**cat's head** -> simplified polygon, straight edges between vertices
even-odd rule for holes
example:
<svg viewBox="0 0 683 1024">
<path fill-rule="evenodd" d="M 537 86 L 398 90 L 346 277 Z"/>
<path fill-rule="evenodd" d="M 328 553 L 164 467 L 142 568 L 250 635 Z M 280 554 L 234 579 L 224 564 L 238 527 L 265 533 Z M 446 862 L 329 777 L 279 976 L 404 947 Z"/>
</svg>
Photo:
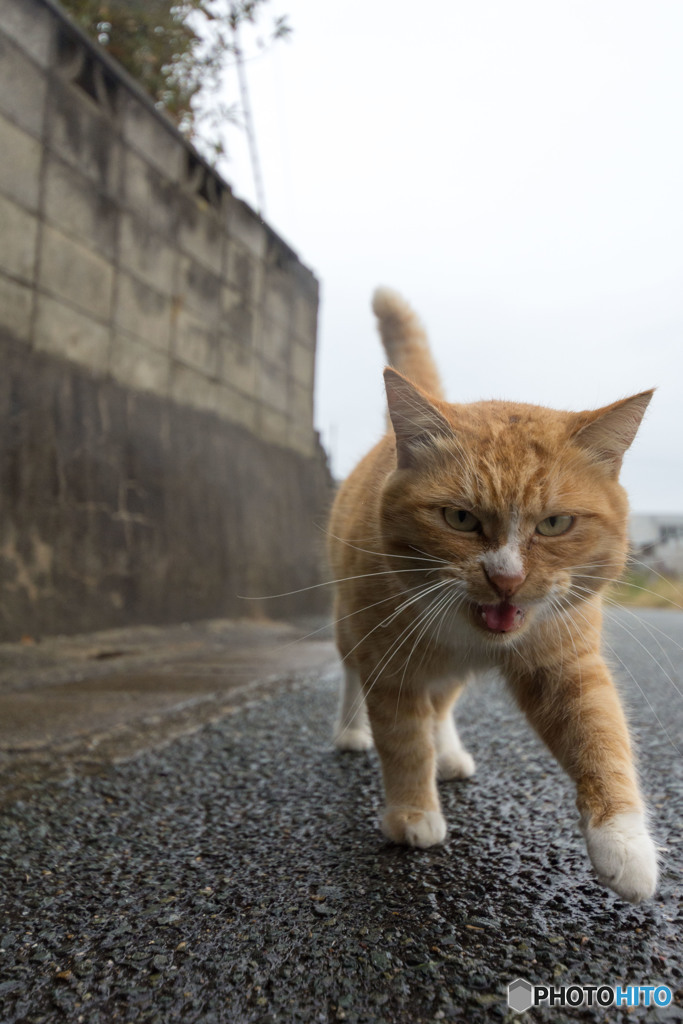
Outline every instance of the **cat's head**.
<svg viewBox="0 0 683 1024">
<path fill-rule="evenodd" d="M 440 598 L 444 609 L 469 621 L 473 629 L 493 642 L 502 643 L 525 632 L 532 624 L 591 598 L 622 572 L 627 552 L 628 501 L 618 478 L 622 456 L 631 443 L 653 392 L 647 391 L 596 411 L 572 413 L 523 404 L 493 401 L 457 406 L 433 399 L 391 368 L 385 374 L 390 415 L 396 439 L 396 471 L 388 478 L 382 497 L 381 521 L 385 550 L 391 555 L 412 558 L 414 567 L 437 581 L 453 581 L 424 594 L 434 603 Z"/>
</svg>

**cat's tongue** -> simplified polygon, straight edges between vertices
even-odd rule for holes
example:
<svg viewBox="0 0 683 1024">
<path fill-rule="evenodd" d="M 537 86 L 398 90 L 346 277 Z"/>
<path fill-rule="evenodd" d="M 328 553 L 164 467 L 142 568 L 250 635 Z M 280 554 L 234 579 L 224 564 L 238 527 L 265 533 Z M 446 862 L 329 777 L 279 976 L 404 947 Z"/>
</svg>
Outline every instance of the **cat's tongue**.
<svg viewBox="0 0 683 1024">
<path fill-rule="evenodd" d="M 497 632 L 508 632 L 514 630 L 521 622 L 522 617 L 521 610 L 517 607 L 505 601 L 499 603 L 480 606 L 481 615 L 487 627 L 491 630 Z"/>
</svg>

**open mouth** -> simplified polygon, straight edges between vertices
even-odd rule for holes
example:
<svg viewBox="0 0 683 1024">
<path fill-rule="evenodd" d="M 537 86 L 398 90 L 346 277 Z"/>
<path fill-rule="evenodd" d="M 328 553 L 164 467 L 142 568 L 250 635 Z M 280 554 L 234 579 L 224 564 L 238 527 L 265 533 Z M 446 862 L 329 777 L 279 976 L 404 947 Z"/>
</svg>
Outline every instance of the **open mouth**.
<svg viewBox="0 0 683 1024">
<path fill-rule="evenodd" d="M 525 615 L 525 610 L 506 601 L 493 604 L 476 605 L 474 619 L 477 625 L 492 633 L 511 633 L 520 628 L 524 621 Z"/>
</svg>

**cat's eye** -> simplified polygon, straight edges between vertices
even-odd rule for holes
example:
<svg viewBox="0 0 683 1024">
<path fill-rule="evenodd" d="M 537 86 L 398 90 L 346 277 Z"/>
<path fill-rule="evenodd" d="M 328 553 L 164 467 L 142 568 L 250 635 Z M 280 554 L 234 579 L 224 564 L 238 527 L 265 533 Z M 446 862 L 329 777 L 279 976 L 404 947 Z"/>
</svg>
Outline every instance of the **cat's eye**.
<svg viewBox="0 0 683 1024">
<path fill-rule="evenodd" d="M 478 519 L 469 511 L 462 509 L 445 508 L 443 511 L 444 518 L 450 527 L 460 532 L 474 532 L 478 530 L 480 523 Z"/>
<path fill-rule="evenodd" d="M 573 523 L 574 519 L 571 515 L 552 515 L 538 523 L 536 528 L 536 532 L 544 536 L 552 537 L 561 535 L 567 532 Z"/>
</svg>

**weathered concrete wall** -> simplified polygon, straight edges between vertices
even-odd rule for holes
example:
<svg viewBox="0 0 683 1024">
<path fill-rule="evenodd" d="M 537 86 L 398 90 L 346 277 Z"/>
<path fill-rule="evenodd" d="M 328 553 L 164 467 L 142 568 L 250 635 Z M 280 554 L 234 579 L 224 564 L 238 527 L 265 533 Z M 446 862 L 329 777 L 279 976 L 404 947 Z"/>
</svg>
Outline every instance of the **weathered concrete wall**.
<svg viewBox="0 0 683 1024">
<path fill-rule="evenodd" d="M 315 581 L 319 532 L 313 524 L 324 514 L 330 480 L 313 423 L 312 405 L 318 294 L 317 281 L 291 250 L 202 160 L 120 69 L 72 27 L 51 0 L 0 0 L 0 619 L 0 636 L 100 628 L 129 621 L 163 621 L 245 612 L 235 593 L 275 593 Z"/>
</svg>

